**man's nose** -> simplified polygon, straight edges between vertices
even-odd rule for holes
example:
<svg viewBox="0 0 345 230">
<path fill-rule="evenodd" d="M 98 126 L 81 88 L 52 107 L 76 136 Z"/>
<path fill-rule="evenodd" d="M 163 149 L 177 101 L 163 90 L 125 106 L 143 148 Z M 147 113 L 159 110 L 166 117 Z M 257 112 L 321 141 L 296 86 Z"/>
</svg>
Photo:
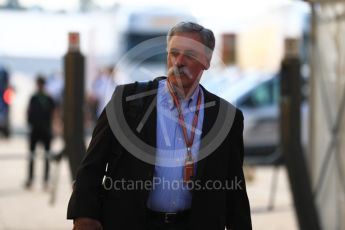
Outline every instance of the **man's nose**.
<svg viewBox="0 0 345 230">
<path fill-rule="evenodd" d="M 183 54 L 180 54 L 175 57 L 174 65 L 178 67 L 181 67 L 185 65 L 185 59 Z"/>
</svg>

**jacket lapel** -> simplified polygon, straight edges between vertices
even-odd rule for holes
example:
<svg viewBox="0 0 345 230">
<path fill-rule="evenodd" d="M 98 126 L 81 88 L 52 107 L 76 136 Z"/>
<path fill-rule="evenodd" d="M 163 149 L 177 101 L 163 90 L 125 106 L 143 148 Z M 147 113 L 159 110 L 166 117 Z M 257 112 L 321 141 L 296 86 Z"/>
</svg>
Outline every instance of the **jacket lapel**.
<svg viewBox="0 0 345 230">
<path fill-rule="evenodd" d="M 147 91 L 153 90 L 157 91 L 156 92 L 149 96 L 146 100 L 140 115 L 139 114 L 139 118 L 141 118 L 143 122 L 143 126 L 140 135 L 141 138 L 145 143 L 154 148 L 156 147 L 156 139 L 157 133 L 156 135 L 157 121 L 156 123 L 157 117 L 157 105 L 156 107 L 157 99 L 157 95 L 158 83 L 161 78 L 157 78 L 148 83 Z M 154 169 L 154 165 L 152 164 L 145 164 L 148 166 L 149 170 L 149 177 L 152 178 L 153 176 Z M 153 152 L 149 154 L 152 154 L 154 158 L 156 157 L 156 153 L 154 150 Z"/>
<path fill-rule="evenodd" d="M 156 129 L 157 109 L 156 105 L 157 99 L 157 93 L 147 97 L 149 98 L 147 99 L 143 108 L 142 113 L 139 117 L 142 117 L 143 120 L 145 120 L 142 132 L 142 137 L 145 143 L 149 144 L 150 146 L 155 147 L 156 145 Z M 150 81 L 149 89 L 153 90 L 157 90 L 158 83 L 153 81 L 152 84 Z"/>
<path fill-rule="evenodd" d="M 206 136 L 213 126 L 217 118 L 219 107 L 219 99 L 215 96 L 209 92 L 202 86 L 200 85 L 204 93 L 204 116 L 202 128 L 202 133 L 201 138 L 200 149 L 204 148 L 206 144 L 205 141 L 205 136 Z M 195 179 L 200 179 L 202 176 L 206 163 L 206 158 L 200 160 L 200 155 L 199 155 L 197 163 L 197 167 Z"/>
<path fill-rule="evenodd" d="M 156 104 L 157 100 L 157 93 L 156 93 L 148 97 L 143 108 L 142 113 L 139 117 L 143 117 L 148 116 L 146 122 L 145 122 L 141 133 L 141 137 L 143 141 L 151 146 L 155 147 L 156 145 L 157 112 L 157 108 Z M 204 139 L 213 126 L 217 118 L 219 107 L 219 98 L 218 98 L 209 92 L 202 86 L 200 86 L 203 91 L 204 95 L 204 116 L 202 128 L 202 133 L 201 140 L 200 149 L 204 148 L 206 143 L 205 143 Z M 200 179 L 204 170 L 206 162 L 206 159 L 198 159 L 197 164 L 197 170 L 196 174 L 195 179 Z M 163 78 L 157 78 L 150 82 L 147 90 L 158 90 L 158 82 Z M 153 165 L 151 165 L 152 174 L 154 169 Z M 146 112 L 149 115 L 145 115 Z"/>
</svg>

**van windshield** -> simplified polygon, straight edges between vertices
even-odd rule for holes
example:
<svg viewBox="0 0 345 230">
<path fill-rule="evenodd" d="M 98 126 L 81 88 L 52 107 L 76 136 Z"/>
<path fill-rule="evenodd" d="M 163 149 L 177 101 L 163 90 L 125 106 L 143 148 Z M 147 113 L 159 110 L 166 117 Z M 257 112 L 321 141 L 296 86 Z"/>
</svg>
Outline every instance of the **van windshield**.
<svg viewBox="0 0 345 230">
<path fill-rule="evenodd" d="M 161 44 L 160 43 L 158 47 L 155 43 L 155 47 L 149 47 L 141 52 L 140 51 L 136 52 L 135 51 L 136 55 L 133 55 L 129 56 L 130 61 L 136 62 L 140 62 L 156 64 L 165 64 L 167 55 L 166 52 L 166 40 L 165 42 Z M 166 36 L 166 34 L 157 34 L 159 33 L 152 34 L 132 33 L 128 33 L 126 36 L 126 40 L 125 40 L 127 44 L 126 48 L 126 52 L 129 51 L 139 44 L 148 40 L 162 36 Z"/>
</svg>

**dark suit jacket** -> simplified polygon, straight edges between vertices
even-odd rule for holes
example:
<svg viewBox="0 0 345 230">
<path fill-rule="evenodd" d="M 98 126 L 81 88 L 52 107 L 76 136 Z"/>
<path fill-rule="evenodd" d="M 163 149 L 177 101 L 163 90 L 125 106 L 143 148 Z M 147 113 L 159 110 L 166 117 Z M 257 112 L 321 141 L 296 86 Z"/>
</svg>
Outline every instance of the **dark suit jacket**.
<svg viewBox="0 0 345 230">
<path fill-rule="evenodd" d="M 105 166 L 109 162 L 109 173 L 114 180 L 153 180 L 154 166 L 138 159 L 126 150 L 115 137 L 111 129 L 105 112 L 103 112 L 94 130 L 91 142 L 88 148 L 87 153 L 79 169 L 71 198 L 69 204 L 67 218 L 72 219 L 80 217 L 87 217 L 97 219 L 102 223 L 104 229 L 134 230 L 144 228 L 146 220 L 146 204 L 149 192 L 148 190 L 142 189 L 132 191 L 116 190 L 105 191 L 101 185 L 102 179 L 105 174 Z M 224 190 L 210 190 L 194 189 L 191 208 L 190 225 L 190 230 L 224 230 L 225 226 L 229 229 L 235 229 L 244 230 L 251 229 L 251 223 L 250 210 L 242 168 L 243 160 L 243 117 L 242 112 L 220 98 L 207 91 L 202 87 L 204 93 L 205 103 L 215 102 L 214 106 L 205 109 L 202 132 L 201 147 L 205 136 L 211 129 L 217 118 L 220 104 L 222 103 L 235 112 L 234 121 L 225 138 L 211 154 L 197 163 L 197 171 L 195 179 L 200 185 L 204 185 L 208 181 L 213 180 L 235 182 L 241 187 Z M 156 139 L 156 109 L 154 109 L 138 136 L 147 143 L 155 147 Z M 147 97 L 140 113 L 129 115 L 130 111 L 125 111 L 126 118 L 133 130 L 152 101 L 154 102 L 156 94 Z M 118 86 L 124 88 L 122 100 L 124 108 L 128 108 L 125 98 L 129 95 L 135 93 L 139 83 L 135 83 L 122 86 Z M 157 90 L 159 78 L 149 82 L 146 90 Z"/>
</svg>

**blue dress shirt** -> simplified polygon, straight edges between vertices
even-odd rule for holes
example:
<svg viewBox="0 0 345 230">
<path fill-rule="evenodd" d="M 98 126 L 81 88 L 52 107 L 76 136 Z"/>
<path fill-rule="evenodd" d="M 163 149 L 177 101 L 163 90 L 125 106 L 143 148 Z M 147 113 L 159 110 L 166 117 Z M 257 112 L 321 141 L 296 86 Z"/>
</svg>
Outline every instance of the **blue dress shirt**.
<svg viewBox="0 0 345 230">
<path fill-rule="evenodd" d="M 189 209 L 191 205 L 191 192 L 183 182 L 183 168 L 186 157 L 187 149 L 182 130 L 178 121 L 178 112 L 168 89 L 166 80 L 161 80 L 159 83 L 157 97 L 157 137 L 156 164 L 154 174 L 154 183 L 147 202 L 147 207 L 152 210 L 163 212 L 174 212 Z M 197 106 L 197 102 L 199 91 L 201 92 L 201 105 L 192 148 L 193 161 L 197 159 L 200 144 L 204 114 L 203 104 L 204 100 L 204 96 L 201 87 L 197 86 L 190 98 L 186 100 L 180 100 L 180 102 L 187 128 L 188 139 L 190 137 L 193 117 Z"/>
</svg>

